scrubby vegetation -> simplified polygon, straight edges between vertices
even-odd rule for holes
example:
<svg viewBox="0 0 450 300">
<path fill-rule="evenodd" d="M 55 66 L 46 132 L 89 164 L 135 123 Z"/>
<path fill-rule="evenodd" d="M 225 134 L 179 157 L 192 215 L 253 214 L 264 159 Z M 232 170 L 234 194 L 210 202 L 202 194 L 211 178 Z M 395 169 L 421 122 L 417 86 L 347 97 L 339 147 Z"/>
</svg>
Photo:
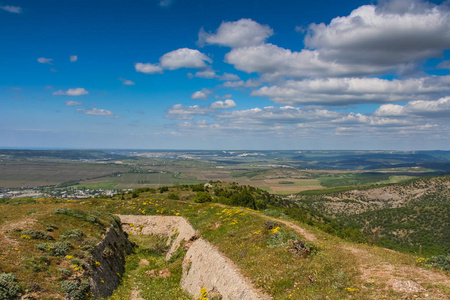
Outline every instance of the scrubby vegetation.
<svg viewBox="0 0 450 300">
<path fill-rule="evenodd" d="M 97 263 L 93 260 L 93 251 L 105 233 L 106 228 L 119 228 L 119 220 L 108 213 L 90 209 L 91 203 L 83 201 L 69 202 L 54 199 L 39 199 L 30 201 L 22 201 L 24 204 L 1 204 L 0 215 L 1 220 L 0 227 L 0 273 L 0 299 L 13 299 L 20 296 L 34 297 L 36 299 L 63 299 L 64 294 L 70 295 L 71 299 L 90 299 L 89 286 L 87 279 Z M 37 212 L 30 217 L 27 212 L 31 209 Z"/>
<path fill-rule="evenodd" d="M 20 286 L 17 282 L 15 277 L 14 274 L 8 273 L 3 273 L 1 274 L 0 275 L 0 299 L 3 300 L 7 300 L 16 299 L 21 291 L 21 287 Z"/>
<path fill-rule="evenodd" d="M 235 262 L 256 287 L 278 299 L 376 299 L 384 297 L 400 299 L 402 295 L 389 289 L 383 281 L 367 283 L 361 277 L 361 268 L 355 264 L 364 251 L 369 252 L 365 258 L 388 261 L 393 264 L 419 265 L 425 268 L 448 270 L 450 258 L 435 238 L 437 233 L 445 243 L 448 230 L 442 220 L 448 213 L 448 190 L 444 187 L 449 178 L 443 177 L 433 184 L 427 179 L 397 185 L 405 188 L 431 186 L 436 188 L 406 202 L 402 207 L 373 210 L 369 209 L 358 214 L 327 214 L 328 210 L 320 210 L 334 197 L 336 202 L 353 207 L 362 201 L 370 201 L 361 194 L 360 198 L 348 197 L 347 191 L 321 195 L 304 195 L 299 199 L 284 199 L 254 187 L 214 181 L 205 184 L 181 185 L 156 189 L 144 188 L 102 199 L 74 200 L 64 201 L 57 199 L 17 200 L 1 204 L 0 216 L 1 236 L 0 251 L 8 259 L 0 260 L 0 272 L 5 273 L 12 294 L 35 293 L 42 299 L 58 299 L 65 294 L 74 299 L 86 299 L 91 298 L 86 280 L 89 272 L 100 264 L 92 259 L 92 253 L 108 226 L 118 229 L 119 220 L 109 213 L 151 215 L 184 216 L 202 236 Z M 161 238 L 136 236 L 132 234 L 132 239 L 139 246 L 127 260 L 126 272 L 122 278 L 122 284 L 111 299 L 128 299 L 134 288 L 140 290 L 140 296 L 149 299 L 191 299 L 178 286 L 181 275 L 181 262 L 185 252 L 183 247 L 168 263 L 163 258 L 167 247 Z M 416 257 L 367 247 L 363 244 L 376 244 L 406 251 L 418 252 Z M 308 237 L 284 224 L 284 220 L 296 221 L 319 239 Z M 435 232 L 425 231 L 431 238 L 417 236 L 416 226 L 425 226 L 427 221 L 430 228 L 436 227 Z M 406 232 L 403 245 L 396 235 L 390 237 L 389 232 L 400 228 Z M 101 254 L 107 258 L 111 251 L 106 248 Z M 422 253 L 415 242 L 421 237 Z M 0 280 L 0 292 L 8 285 Z M 352 240 L 361 244 L 357 246 L 348 242 Z M 350 248 L 360 252 L 353 253 Z M 47 280 L 50 276 L 56 280 Z M 417 257 L 424 259 L 418 262 Z"/>
<path fill-rule="evenodd" d="M 165 261 L 165 254 L 167 250 L 166 242 L 166 238 L 154 235 L 148 236 L 131 236 L 130 239 L 136 246 L 132 254 L 128 256 L 127 261 L 126 270 L 123 276 L 123 280 L 121 285 L 109 299 L 112 300 L 126 300 L 130 299 L 130 294 L 134 293 L 145 299 L 173 299 L 188 300 L 192 298 L 182 290 L 179 284 L 181 279 L 182 271 L 181 265 L 185 252 L 183 247 L 179 248 L 179 251 L 175 253 L 169 261 Z"/>
<path fill-rule="evenodd" d="M 369 241 L 377 245 L 400 251 L 428 255 L 442 255 L 450 252 L 450 225 L 448 218 L 450 211 L 450 176 L 416 179 L 393 185 L 388 185 L 357 189 L 341 189 L 323 192 L 315 191 L 302 192 L 297 200 L 300 205 L 312 211 L 320 212 L 322 216 L 328 215 L 333 218 L 325 217 L 320 221 L 327 227 L 317 226 L 328 232 L 336 232 L 338 236 L 345 237 L 342 230 L 347 231 L 352 235 L 359 232 L 365 236 L 361 241 Z"/>
</svg>

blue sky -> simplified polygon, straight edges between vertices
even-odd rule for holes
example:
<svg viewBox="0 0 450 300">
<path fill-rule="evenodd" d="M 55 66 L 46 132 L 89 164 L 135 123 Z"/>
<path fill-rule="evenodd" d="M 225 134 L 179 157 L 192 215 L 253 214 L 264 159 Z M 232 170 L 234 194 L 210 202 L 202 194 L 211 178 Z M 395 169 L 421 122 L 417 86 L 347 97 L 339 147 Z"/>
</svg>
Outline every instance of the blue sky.
<svg viewBox="0 0 450 300">
<path fill-rule="evenodd" d="M 268 0 L 230 1 L 192 0 L 86 1 L 37 1 L 1 0 L 0 5 L 0 147 L 25 148 L 83 148 L 166 149 L 368 149 L 405 150 L 450 149 L 450 3 L 446 1 L 393 0 L 389 1 L 276 1 Z"/>
</svg>

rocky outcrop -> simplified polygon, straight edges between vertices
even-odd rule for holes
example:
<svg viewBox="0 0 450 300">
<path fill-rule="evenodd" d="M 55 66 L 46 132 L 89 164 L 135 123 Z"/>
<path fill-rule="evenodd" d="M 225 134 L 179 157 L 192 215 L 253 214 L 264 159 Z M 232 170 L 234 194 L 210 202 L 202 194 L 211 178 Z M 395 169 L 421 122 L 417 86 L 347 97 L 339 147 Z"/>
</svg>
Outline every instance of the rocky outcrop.
<svg viewBox="0 0 450 300">
<path fill-rule="evenodd" d="M 90 274 L 89 279 L 90 289 L 95 298 L 105 298 L 111 295 L 114 290 L 119 286 L 121 274 L 125 271 L 125 253 L 130 254 L 133 245 L 127 240 L 127 235 L 121 228 L 111 227 L 107 229 L 107 230 L 103 239 L 95 248 L 92 252 L 92 261 L 89 267 Z"/>
<path fill-rule="evenodd" d="M 171 246 L 166 255 L 166 259 L 169 259 L 178 248 L 183 241 L 187 242 L 191 240 L 195 239 L 197 233 L 193 227 L 183 217 L 175 216 L 147 216 L 125 215 L 118 215 L 123 225 L 124 230 L 129 234 L 146 235 L 151 234 L 168 236 L 169 238 L 167 243 Z"/>
<path fill-rule="evenodd" d="M 257 292 L 246 278 L 241 275 L 233 262 L 224 256 L 215 248 L 203 239 L 197 239 L 191 246 L 187 252 L 183 264 L 183 274 L 181 282 L 181 287 L 192 295 L 198 294 L 201 289 L 205 287 L 209 294 L 215 294 L 225 300 L 245 300 L 270 299 L 270 297 Z"/>
<path fill-rule="evenodd" d="M 119 215 L 125 231 L 135 234 L 146 234 L 167 235 L 172 242 L 171 247 L 166 259 L 170 258 L 171 254 L 178 248 L 183 240 L 187 242 L 186 246 L 189 247 L 183 262 L 183 274 L 180 285 L 184 289 L 193 296 L 199 294 L 202 288 L 206 288 L 210 296 L 213 292 L 216 296 L 220 296 L 225 300 L 247 300 L 270 299 L 270 296 L 265 295 L 255 290 L 252 285 L 245 277 L 240 274 L 238 269 L 231 260 L 227 258 L 205 240 L 201 239 L 197 239 L 198 234 L 184 218 L 175 216 L 143 216 Z"/>
</svg>

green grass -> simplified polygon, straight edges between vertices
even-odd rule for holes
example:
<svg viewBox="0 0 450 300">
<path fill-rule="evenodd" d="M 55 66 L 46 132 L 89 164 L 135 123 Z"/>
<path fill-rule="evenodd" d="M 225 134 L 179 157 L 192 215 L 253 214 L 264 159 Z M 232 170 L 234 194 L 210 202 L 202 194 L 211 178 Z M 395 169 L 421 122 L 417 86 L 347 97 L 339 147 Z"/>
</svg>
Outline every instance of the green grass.
<svg viewBox="0 0 450 300">
<path fill-rule="evenodd" d="M 107 176 L 116 172 L 128 171 L 130 167 L 112 164 L 98 164 L 77 162 L 69 163 L 45 162 L 13 161 L 0 162 L 0 187 L 7 187 L 36 186 L 60 184 L 64 182 L 83 180 L 100 177 Z"/>
<path fill-rule="evenodd" d="M 73 186 L 70 187 L 94 189 L 117 189 L 117 182 L 111 181 L 103 181 L 105 182 L 91 183 L 85 183 Z"/>
<path fill-rule="evenodd" d="M 0 204 L 0 272 L 13 273 L 22 289 L 35 292 L 39 299 L 57 299 L 56 295 L 62 294 L 61 285 L 70 275 L 79 274 L 81 278 L 85 264 L 90 264 L 90 252 L 102 238 L 106 228 L 117 224 L 112 216 L 91 209 L 91 205 L 83 201 L 74 201 L 49 200 L 38 199 L 40 200 L 23 201 L 25 204 Z M 73 236 L 74 229 L 80 234 Z M 56 211 L 64 213 L 53 213 Z M 33 210 L 33 214 L 29 214 Z"/>
<path fill-rule="evenodd" d="M 158 245 L 166 240 L 158 236 L 151 235 L 149 236 L 131 236 L 130 239 L 136 246 L 133 254 L 127 256 L 126 269 L 120 286 L 108 300 L 128 300 L 132 292 L 139 293 L 139 296 L 145 299 L 193 299 L 182 290 L 179 284 L 182 273 L 182 260 L 184 256 L 183 252 L 174 254 L 176 257 L 172 260 L 166 262 L 164 252 L 159 251 L 160 247 Z"/>
<path fill-rule="evenodd" d="M 174 177 L 174 174 L 170 172 L 166 172 L 164 173 L 123 173 L 119 176 L 105 177 L 95 181 L 96 182 L 82 182 L 76 187 L 83 187 L 96 189 L 100 188 L 105 189 L 123 189 L 128 188 L 151 187 L 156 187 L 179 184 L 192 184 L 199 183 L 205 181 L 200 181 L 193 178 Z"/>
<path fill-rule="evenodd" d="M 357 292 L 350 292 L 345 288 L 352 288 L 360 285 L 352 260 L 342 260 L 347 254 L 343 249 L 344 242 L 328 235 L 325 237 L 331 242 L 312 244 L 307 244 L 318 251 L 305 259 L 287 250 L 287 244 L 280 244 L 275 247 L 271 247 L 269 241 L 275 233 L 265 228 L 264 223 L 267 219 L 252 210 L 241 208 L 224 207 L 216 204 L 199 204 L 164 199 L 164 195 L 141 195 L 139 199 L 122 201 L 121 213 L 129 214 L 170 215 L 183 215 L 199 231 L 202 237 L 206 239 L 237 264 L 243 274 L 251 279 L 256 287 L 274 296 L 274 299 L 305 299 L 309 298 L 352 299 L 373 298 L 374 290 L 361 290 Z M 294 236 L 295 232 L 280 223 L 278 233 L 288 236 Z M 317 282 L 311 284 L 309 274 L 317 278 Z M 115 201 L 111 201 L 110 205 L 116 206 Z M 299 239 L 304 240 L 302 236 L 296 234 Z M 314 232 L 318 231 L 307 227 Z"/>
<path fill-rule="evenodd" d="M 0 204 L 3 208 L 0 218 L 2 227 L 7 223 L 37 217 L 39 221 L 30 228 L 25 229 L 44 230 L 52 224 L 56 224 L 57 228 L 52 233 L 57 241 L 69 230 L 76 228 L 81 230 L 86 236 L 99 237 L 103 230 L 84 220 L 96 211 L 121 214 L 182 216 L 186 218 L 199 233 L 201 237 L 206 239 L 237 265 L 243 275 L 250 279 L 254 286 L 271 295 L 276 299 L 379 299 L 383 296 L 392 299 L 401 299 L 402 295 L 386 290 L 386 282 L 376 280 L 372 284 L 364 281 L 360 278 L 361 266 L 368 264 L 377 267 L 386 262 L 398 265 L 415 266 L 414 256 L 387 251 L 383 249 L 350 243 L 305 224 L 300 226 L 316 236 L 316 242 L 306 241 L 305 237 L 279 222 L 275 230 L 267 228 L 265 222 L 272 218 L 250 209 L 213 203 L 198 204 L 191 201 L 195 193 L 186 186 L 172 187 L 164 193 L 141 192 L 137 198 L 131 198 L 133 194 L 126 194 L 123 201 L 118 194 L 111 199 L 93 199 L 77 201 L 45 200 L 28 200 L 21 204 Z M 126 271 L 122 279 L 122 284 L 110 299 L 128 299 L 134 288 L 141 291 L 141 297 L 148 299 L 192 299 L 180 289 L 181 265 L 184 253 L 180 251 L 173 260 L 166 262 L 159 246 L 161 239 L 157 237 L 130 236 L 139 247 L 127 259 Z M 26 248 L 33 243 L 53 242 L 20 238 L 21 232 L 10 232 L 7 237 L 1 236 L 0 250 L 7 255 L 7 260 L 0 260 L 0 270 L 9 273 L 14 273 L 20 284 L 27 288 L 38 278 L 47 278 L 39 269 L 45 267 L 45 260 L 41 260 L 37 254 L 27 255 L 36 247 Z M 44 256 L 53 260 L 48 268 L 57 274 L 55 282 L 41 283 L 48 290 L 57 290 L 63 279 L 64 272 L 61 268 L 70 269 L 70 265 L 64 265 L 65 257 Z M 289 250 L 289 239 L 304 241 L 313 250 L 310 256 L 303 257 Z M 62 207 L 83 210 L 86 217 L 74 218 L 73 213 L 53 214 L 49 212 Z M 17 241 L 19 245 L 16 250 L 9 246 L 7 238 Z M 181 200 L 168 200 L 169 193 L 178 193 Z M 348 250 L 351 248 L 369 253 L 365 256 Z M 165 278 L 159 274 L 171 274 Z M 31 269 L 22 269 L 29 264 Z M 434 285 L 430 281 L 424 284 Z M 443 292 L 445 287 L 438 287 Z M 144 258 L 148 264 L 142 262 Z"/>
</svg>

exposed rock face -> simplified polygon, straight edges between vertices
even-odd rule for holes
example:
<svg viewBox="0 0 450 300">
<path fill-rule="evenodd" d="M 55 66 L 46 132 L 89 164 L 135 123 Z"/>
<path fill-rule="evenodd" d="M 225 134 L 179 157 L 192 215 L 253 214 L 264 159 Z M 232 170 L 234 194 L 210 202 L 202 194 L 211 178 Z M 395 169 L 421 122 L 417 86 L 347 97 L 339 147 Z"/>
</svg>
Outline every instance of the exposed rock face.
<svg viewBox="0 0 450 300">
<path fill-rule="evenodd" d="M 111 295 L 113 291 L 117 288 L 120 282 L 120 276 L 125 270 L 125 253 L 130 253 L 132 247 L 131 243 L 127 240 L 127 234 L 119 228 L 108 228 L 103 239 L 96 247 L 92 253 L 92 267 L 91 267 L 89 280 L 91 291 L 96 298 L 105 298 Z"/>
<path fill-rule="evenodd" d="M 173 241 L 170 249 L 166 257 L 168 260 L 183 240 L 190 243 L 185 244 L 189 248 L 183 262 L 183 274 L 181 282 L 181 287 L 193 296 L 198 295 L 203 287 L 226 300 L 249 299 L 247 300 L 270 299 L 270 297 L 257 292 L 246 278 L 240 274 L 238 269 L 233 262 L 224 256 L 216 249 L 206 241 L 202 239 L 196 239 L 198 235 L 191 225 L 183 217 L 171 216 L 145 216 L 119 215 L 126 231 L 135 234 L 144 234 L 167 235 L 170 237 L 169 241 Z"/>
<path fill-rule="evenodd" d="M 249 299 L 247 300 L 266 299 L 271 299 L 268 296 L 259 294 L 252 286 L 239 272 L 237 268 L 232 261 L 225 257 L 216 249 L 203 239 L 198 239 L 192 244 L 187 253 L 183 262 L 183 274 L 181 282 L 181 286 L 192 295 L 198 294 L 201 289 L 205 286 L 207 291 L 211 291 L 222 296 L 222 299 L 226 300 Z"/>
<path fill-rule="evenodd" d="M 180 245 L 183 240 L 187 242 L 196 236 L 196 231 L 183 217 L 175 216 L 147 216 L 125 215 L 118 215 L 124 225 L 124 229 L 127 233 L 148 235 L 149 234 L 169 236 L 168 244 L 171 244 L 171 247 L 166 255 L 166 259 L 168 260 Z"/>
</svg>

